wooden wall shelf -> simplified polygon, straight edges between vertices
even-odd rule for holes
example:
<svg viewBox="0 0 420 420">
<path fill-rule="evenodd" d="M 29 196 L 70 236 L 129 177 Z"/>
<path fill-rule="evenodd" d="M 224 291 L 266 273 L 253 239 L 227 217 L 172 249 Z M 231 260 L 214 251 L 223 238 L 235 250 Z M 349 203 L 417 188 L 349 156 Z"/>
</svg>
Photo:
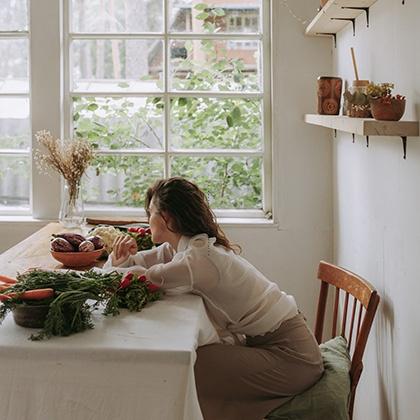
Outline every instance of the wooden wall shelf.
<svg viewBox="0 0 420 420">
<path fill-rule="evenodd" d="M 403 144 L 403 158 L 406 159 L 406 145 L 407 137 L 418 137 L 420 132 L 419 127 L 419 121 L 380 121 L 369 118 L 354 118 L 343 116 L 336 116 L 312 114 L 306 114 L 304 118 L 305 122 L 311 124 L 325 127 L 340 131 L 352 133 L 354 143 L 354 136 L 357 135 L 366 136 L 367 146 L 369 145 L 369 136 L 390 136 L 401 137 Z"/>
<path fill-rule="evenodd" d="M 366 13 L 367 26 L 369 26 L 369 8 L 378 0 L 329 0 L 319 12 L 307 27 L 305 33 L 312 36 L 335 36 L 338 32 L 351 22 L 353 26 L 353 34 L 355 31 L 355 21 L 358 16 L 363 13 Z"/>
</svg>

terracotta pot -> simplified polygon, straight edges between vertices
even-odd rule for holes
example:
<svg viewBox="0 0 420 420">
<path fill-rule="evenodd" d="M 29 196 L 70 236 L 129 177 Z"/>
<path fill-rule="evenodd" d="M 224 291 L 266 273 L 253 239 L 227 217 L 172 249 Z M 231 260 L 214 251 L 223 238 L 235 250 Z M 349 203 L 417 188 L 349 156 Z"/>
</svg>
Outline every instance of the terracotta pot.
<svg viewBox="0 0 420 420">
<path fill-rule="evenodd" d="M 399 121 L 402 117 L 405 111 L 405 107 L 406 101 L 392 98 L 390 102 L 385 102 L 380 99 L 370 99 L 372 117 L 377 120 L 394 121 Z"/>
<path fill-rule="evenodd" d="M 342 79 L 338 77 L 322 76 L 318 78 L 318 88 L 317 92 L 318 100 L 318 114 L 325 115 L 338 115 L 340 111 L 340 104 L 342 84 Z"/>
<path fill-rule="evenodd" d="M 328 1 L 329 0 L 320 0 L 320 7 L 322 8 Z"/>
</svg>

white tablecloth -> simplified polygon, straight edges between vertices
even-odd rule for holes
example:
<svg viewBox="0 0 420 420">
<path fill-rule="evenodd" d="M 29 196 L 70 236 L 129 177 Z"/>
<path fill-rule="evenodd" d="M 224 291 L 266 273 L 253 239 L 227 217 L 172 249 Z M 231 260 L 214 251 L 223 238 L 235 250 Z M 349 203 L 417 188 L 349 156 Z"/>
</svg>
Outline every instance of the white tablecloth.
<svg viewBox="0 0 420 420">
<path fill-rule="evenodd" d="M 192 295 L 166 296 L 163 300 L 150 304 L 139 313 L 124 311 L 118 317 L 105 317 L 98 313 L 94 317 L 95 329 L 67 337 L 55 337 L 47 341 L 35 342 L 29 341 L 28 337 L 33 330 L 16 326 L 10 314 L 0 327 L 0 420 L 191 420 L 202 420 L 202 415 L 198 404 L 193 370 L 196 346 L 217 341 L 217 335 L 206 314 L 202 299 Z"/>
</svg>

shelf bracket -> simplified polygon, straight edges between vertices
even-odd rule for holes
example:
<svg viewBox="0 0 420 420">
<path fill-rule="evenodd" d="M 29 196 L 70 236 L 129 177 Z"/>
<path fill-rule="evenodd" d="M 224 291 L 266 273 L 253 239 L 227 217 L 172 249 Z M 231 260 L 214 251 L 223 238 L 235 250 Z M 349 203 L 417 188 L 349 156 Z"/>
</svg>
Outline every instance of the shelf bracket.
<svg viewBox="0 0 420 420">
<path fill-rule="evenodd" d="M 337 135 L 337 129 L 334 129 L 334 136 L 336 139 Z"/>
<path fill-rule="evenodd" d="M 366 147 L 369 147 L 369 136 L 366 136 Z"/>
<path fill-rule="evenodd" d="M 334 20 L 348 21 L 352 22 L 353 32 L 353 36 L 355 36 L 355 23 L 356 19 L 354 18 L 333 18 L 335 17 L 329 19 Z"/>
<path fill-rule="evenodd" d="M 342 9 L 359 10 L 361 10 L 365 12 L 366 16 L 367 27 L 369 27 L 369 7 L 358 7 L 342 6 Z"/>
<path fill-rule="evenodd" d="M 352 143 L 355 143 L 355 133 L 352 133 Z"/>
<path fill-rule="evenodd" d="M 334 47 L 335 49 L 337 45 L 336 38 L 336 33 L 330 33 L 318 32 L 315 34 L 325 36 L 332 36 L 334 41 Z"/>
<path fill-rule="evenodd" d="M 407 136 L 401 136 L 403 148 L 403 159 L 406 159 L 407 140 Z"/>
</svg>

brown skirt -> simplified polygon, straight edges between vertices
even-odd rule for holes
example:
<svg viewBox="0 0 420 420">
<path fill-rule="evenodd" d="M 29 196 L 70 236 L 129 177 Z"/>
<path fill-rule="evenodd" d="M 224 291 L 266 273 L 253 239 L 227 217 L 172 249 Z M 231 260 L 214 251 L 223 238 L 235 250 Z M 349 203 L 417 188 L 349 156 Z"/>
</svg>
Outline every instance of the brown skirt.
<svg viewBox="0 0 420 420">
<path fill-rule="evenodd" d="M 261 420 L 270 412 L 311 386 L 321 377 L 323 370 L 322 358 L 317 344 L 302 315 L 298 315 L 282 323 L 278 329 L 262 336 L 247 337 L 246 346 L 235 345 L 213 344 L 198 348 L 195 373 L 198 396 L 204 420 Z"/>
</svg>

